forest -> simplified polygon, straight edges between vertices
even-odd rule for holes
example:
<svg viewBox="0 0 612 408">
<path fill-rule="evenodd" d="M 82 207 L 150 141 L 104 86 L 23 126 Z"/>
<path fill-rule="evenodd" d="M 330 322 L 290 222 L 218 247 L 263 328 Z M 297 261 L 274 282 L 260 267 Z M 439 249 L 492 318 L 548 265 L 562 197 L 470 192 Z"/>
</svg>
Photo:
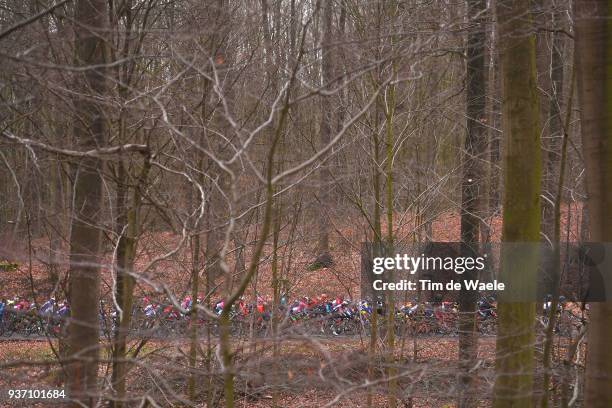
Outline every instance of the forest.
<svg viewBox="0 0 612 408">
<path fill-rule="evenodd" d="M 0 407 L 236 407 L 493 408 L 612 407 L 612 105 L 612 1 L 601 0 L 0 0 Z"/>
</svg>

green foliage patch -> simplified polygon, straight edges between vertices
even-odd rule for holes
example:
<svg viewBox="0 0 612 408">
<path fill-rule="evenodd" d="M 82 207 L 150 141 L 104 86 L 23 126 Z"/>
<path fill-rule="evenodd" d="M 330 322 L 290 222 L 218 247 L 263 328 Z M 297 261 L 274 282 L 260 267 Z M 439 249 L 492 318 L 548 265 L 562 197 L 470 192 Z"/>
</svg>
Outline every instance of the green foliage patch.
<svg viewBox="0 0 612 408">
<path fill-rule="evenodd" d="M 0 261 L 0 271 L 9 272 L 9 271 L 13 271 L 17 269 L 19 265 L 16 263 L 4 260 L 2 261 Z"/>
</svg>

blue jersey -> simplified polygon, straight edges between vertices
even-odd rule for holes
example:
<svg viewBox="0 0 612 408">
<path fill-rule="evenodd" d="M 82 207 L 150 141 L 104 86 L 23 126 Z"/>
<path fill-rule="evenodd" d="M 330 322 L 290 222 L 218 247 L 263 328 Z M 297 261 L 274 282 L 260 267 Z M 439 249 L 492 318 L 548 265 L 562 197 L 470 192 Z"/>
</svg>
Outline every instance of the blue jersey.
<svg viewBox="0 0 612 408">
<path fill-rule="evenodd" d="M 54 306 L 54 301 L 50 300 L 49 300 L 42 305 L 40 310 L 42 314 L 43 313 L 46 313 L 51 312 Z"/>
</svg>

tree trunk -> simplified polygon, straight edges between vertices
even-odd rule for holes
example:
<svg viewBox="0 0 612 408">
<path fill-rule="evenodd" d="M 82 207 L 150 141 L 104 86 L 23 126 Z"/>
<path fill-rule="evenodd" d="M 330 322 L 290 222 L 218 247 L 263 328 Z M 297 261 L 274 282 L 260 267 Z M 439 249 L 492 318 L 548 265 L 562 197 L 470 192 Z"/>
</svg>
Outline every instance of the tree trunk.
<svg viewBox="0 0 612 408">
<path fill-rule="evenodd" d="M 554 168 L 554 164 L 558 162 L 558 157 L 551 155 L 548 149 L 553 148 L 553 144 L 556 140 L 552 138 L 552 132 L 550 120 L 553 115 L 551 109 L 551 102 L 554 98 L 552 94 L 552 54 L 551 49 L 552 35 L 546 28 L 551 25 L 551 16 L 550 10 L 553 5 L 551 0 L 535 0 L 531 2 L 533 21 L 533 27 L 535 31 L 536 63 L 536 68 L 539 102 L 540 136 L 544 150 L 543 154 L 542 195 L 545 199 L 541 200 L 541 225 L 542 239 L 550 249 L 553 235 L 553 222 L 555 188 L 556 180 Z M 556 152 L 560 151 L 558 142 Z M 540 378 L 536 378 L 537 383 Z M 553 162 L 549 161 L 552 157 Z"/>
<path fill-rule="evenodd" d="M 101 214 L 102 182 L 101 170 L 102 162 L 93 156 L 78 160 L 74 189 L 74 201 L 73 220 L 70 241 L 70 302 L 72 317 L 69 336 L 69 357 L 74 360 L 70 362 L 68 384 L 71 396 L 75 401 L 74 406 L 93 406 L 97 396 L 97 378 L 99 354 L 99 334 L 98 313 L 100 285 L 99 265 L 101 248 L 101 229 L 97 227 Z M 97 67 L 76 74 L 80 91 L 73 95 L 92 95 L 91 98 L 75 96 L 74 101 L 75 116 L 74 121 L 74 135 L 79 149 L 84 150 L 94 149 L 105 145 L 106 122 L 102 105 L 96 101 L 94 97 L 104 98 L 106 91 L 105 75 L 106 69 L 101 67 L 105 60 L 105 44 L 104 39 L 107 14 L 105 0 L 79 0 L 76 4 L 75 33 L 76 65 L 83 67 L 93 65 Z"/>
<path fill-rule="evenodd" d="M 578 87 L 581 110 L 582 147 L 586 170 L 587 203 L 589 219 L 590 240 L 595 243 L 612 241 L 612 163 L 612 26 L 610 22 L 612 7 L 608 1 L 602 0 L 580 1 L 575 3 L 575 23 L 577 39 L 576 54 L 576 62 L 578 70 Z M 585 407 L 612 407 L 612 355 L 609 351 L 610 341 L 612 337 L 612 300 L 608 299 L 604 302 L 591 304 L 586 369 Z M 603 276 L 606 282 L 610 281 L 610 276 Z"/>
<path fill-rule="evenodd" d="M 554 207 L 553 222 L 554 222 L 552 259 L 548 270 L 552 280 L 552 300 L 549 309 L 548 321 L 545 334 L 543 357 L 543 379 L 542 386 L 543 392 L 541 400 L 541 407 L 546 408 L 548 405 L 549 392 L 550 388 L 549 386 L 551 371 L 551 362 L 554 332 L 554 328 L 557 320 L 557 308 L 559 301 L 559 285 L 561 266 L 561 226 L 560 221 L 561 215 L 562 195 L 564 184 L 564 177 L 567 158 L 567 147 L 569 136 L 566 130 L 563 135 L 561 151 L 560 166 L 558 173 L 557 191 L 555 196 Z M 571 113 L 571 102 L 568 106 L 568 119 Z M 565 122 L 569 124 L 569 119 Z"/>
<path fill-rule="evenodd" d="M 373 157 L 374 157 L 372 169 L 373 173 L 373 192 L 374 198 L 372 219 L 373 217 L 373 247 L 375 251 L 379 251 L 382 246 L 382 233 L 380 203 L 381 205 L 381 194 L 380 151 L 380 144 L 379 137 L 376 131 L 372 133 L 373 139 Z M 377 312 L 378 298 L 374 296 L 371 300 L 370 335 L 370 340 L 368 352 L 368 381 L 375 381 L 375 365 L 377 352 L 378 332 L 378 314 Z M 369 386 L 367 392 L 366 406 L 369 408 L 373 406 L 373 398 L 374 386 Z M 374 129 L 378 129 L 379 123 L 379 110 L 380 98 L 375 101 L 374 122 L 375 124 Z M 380 252 L 374 252 L 371 256 L 381 256 Z"/>
<path fill-rule="evenodd" d="M 499 166 L 501 154 L 500 142 L 501 134 L 499 130 L 501 127 L 500 121 L 501 111 L 501 73 L 500 66 L 499 41 L 497 37 L 497 32 L 493 29 L 490 34 L 489 43 L 490 51 L 488 73 L 488 97 L 489 105 L 486 107 L 489 112 L 488 124 L 489 150 L 488 179 L 489 179 L 487 195 L 487 216 L 492 217 L 498 212 L 500 205 L 500 191 L 502 187 L 502 183 Z M 483 231 L 487 233 L 490 231 Z"/>
<path fill-rule="evenodd" d="M 332 198 L 329 193 L 331 186 L 332 179 L 329 167 L 329 163 L 322 163 L 320 173 L 319 195 L 318 199 L 319 203 L 318 218 L 319 235 L 318 246 L 318 263 L 324 266 L 330 266 L 331 262 L 331 257 L 329 245 L 329 212 L 331 208 L 328 201 Z M 325 1 L 323 7 L 323 26 L 322 51 L 322 87 L 329 89 L 329 85 L 333 78 L 333 60 L 331 44 L 332 40 L 333 18 L 333 1 Z M 331 96 L 325 95 L 321 97 L 320 145 L 322 147 L 328 144 L 331 138 L 333 123 Z"/>
<path fill-rule="evenodd" d="M 117 260 L 116 264 L 117 276 L 117 291 L 116 298 L 118 303 L 121 308 L 121 313 L 117 314 L 115 325 L 112 372 L 112 382 L 115 393 L 112 407 L 116 408 L 122 408 L 126 397 L 127 351 L 127 338 L 130 328 L 133 300 L 134 277 L 130 275 L 133 269 L 133 265 L 136 252 L 137 237 L 136 239 L 137 218 L 134 209 L 130 209 L 126 215 L 126 230 L 119 239 L 117 250 Z"/>
<path fill-rule="evenodd" d="M 49 189 L 52 215 L 50 216 L 51 232 L 49 239 L 49 248 L 50 252 L 49 261 L 50 282 L 52 287 L 52 291 L 57 291 L 60 276 L 62 259 L 61 253 L 62 251 L 62 241 L 64 238 L 64 212 L 62 184 L 61 162 L 56 158 L 59 161 L 52 161 L 50 168 L 50 178 Z"/>
<path fill-rule="evenodd" d="M 274 202 L 272 225 L 273 231 L 272 256 L 272 262 L 271 266 L 272 272 L 272 284 L 273 296 L 271 321 L 272 325 L 273 349 L 273 370 L 276 374 L 279 370 L 280 346 L 279 332 L 280 312 L 280 287 L 279 264 L 279 259 L 278 255 L 282 212 L 282 203 L 280 198 Z M 279 394 L 278 389 L 277 378 L 275 375 L 272 386 L 272 408 L 278 407 Z"/>
<path fill-rule="evenodd" d="M 504 182 L 502 248 L 502 279 L 511 288 L 520 289 L 521 298 L 513 298 L 512 302 L 500 301 L 496 350 L 496 376 L 493 406 L 497 408 L 506 407 L 528 407 L 532 405 L 533 355 L 535 305 L 533 301 L 535 276 L 538 266 L 537 245 L 540 229 L 540 191 L 541 169 L 540 134 L 535 59 L 535 46 L 529 16 L 529 0 L 504 0 L 497 4 L 498 25 L 501 57 L 502 87 L 502 118 L 504 135 L 506 142 L 504 148 Z M 518 248 L 520 257 L 516 257 Z"/>
<path fill-rule="evenodd" d="M 196 371 L 198 344 L 198 300 L 200 269 L 200 253 L 201 249 L 200 234 L 196 233 L 191 239 L 192 264 L 191 277 L 192 290 L 191 295 L 192 305 L 189 316 L 190 330 L 189 367 L 191 371 L 187 385 L 187 393 L 189 401 L 195 403 L 196 393 L 196 384 L 198 376 Z"/>
<path fill-rule="evenodd" d="M 563 90 L 564 74 L 563 63 L 564 59 L 562 33 L 550 32 L 552 49 L 547 55 L 550 55 L 550 59 L 546 61 L 546 74 L 550 79 L 546 82 L 550 84 L 549 95 L 544 101 L 547 106 L 547 114 L 548 131 L 545 138 L 545 145 L 546 151 L 545 160 L 543 194 L 550 199 L 542 201 L 542 229 L 549 240 L 553 241 L 555 220 L 554 219 L 554 200 L 557 190 L 558 172 L 563 133 L 563 127 L 561 111 L 561 106 L 563 99 Z M 547 22 L 555 29 L 561 29 L 559 22 L 559 16 L 553 11 L 549 14 L 553 23 Z"/>
<path fill-rule="evenodd" d="M 575 70 L 573 70 L 571 79 L 565 124 L 561 120 L 559 109 L 551 108 L 551 112 L 556 112 L 558 118 L 550 117 L 556 124 L 551 124 L 551 128 L 562 133 L 562 141 L 559 160 L 558 179 L 554 204 L 553 223 L 554 221 L 552 259 L 549 266 L 548 273 L 552 280 L 552 296 L 553 296 L 549 310 L 548 322 L 545 335 L 543 357 L 543 382 L 542 386 L 543 392 L 541 403 L 542 408 L 548 407 L 548 400 L 550 392 L 551 361 L 554 335 L 554 329 L 557 319 L 557 308 L 559 301 L 559 288 L 561 272 L 561 209 L 566 167 L 567 163 L 567 149 L 569 138 L 568 129 L 571 117 L 575 74 Z M 560 58 L 560 53 L 553 51 L 553 71 L 555 68 L 555 58 L 559 64 L 562 62 Z M 555 89 L 555 81 L 553 76 L 553 89 Z M 558 102 L 554 104 L 558 107 Z M 551 134 L 555 134 L 551 129 Z M 563 381 L 568 380 L 564 378 Z"/>
<path fill-rule="evenodd" d="M 267 154 L 266 181 L 266 197 L 264 209 L 264 218 L 259 238 L 253 251 L 248 269 L 236 290 L 231 293 L 227 293 L 219 318 L 219 327 L 220 333 L 219 346 L 222 362 L 222 368 L 225 402 L 226 408 L 231 408 L 235 407 L 234 390 L 235 369 L 233 365 L 233 355 L 230 337 L 230 312 L 234 304 L 243 294 L 258 268 L 259 261 L 262 255 L 265 244 L 272 225 L 273 214 L 274 190 L 275 186 L 273 182 L 275 154 L 283 135 L 284 126 L 288 116 L 290 91 L 286 93 L 284 106 L 279 115 L 279 119 L 271 145 Z"/>
<path fill-rule="evenodd" d="M 386 153 L 385 163 L 386 183 L 386 195 L 385 200 L 387 224 L 386 251 L 386 256 L 390 257 L 394 256 L 393 204 L 393 157 L 394 147 L 393 121 L 395 109 L 395 85 L 390 85 L 388 92 L 388 98 L 385 110 L 386 121 L 385 125 L 386 135 L 385 145 Z M 395 300 L 392 292 L 387 295 L 387 320 L 386 325 L 387 347 L 386 358 L 388 367 L 387 371 L 387 375 L 389 379 L 388 394 L 388 408 L 395 408 L 397 404 L 397 384 L 394 353 L 395 349 Z M 389 271 L 389 279 L 393 282 L 393 271 Z M 394 77 L 396 71 L 395 66 L 393 66 Z"/>
<path fill-rule="evenodd" d="M 486 4 L 485 0 L 468 0 L 468 13 L 470 20 L 470 29 L 468 33 L 467 54 L 467 88 L 466 93 L 467 131 L 464 147 L 461 216 L 461 248 L 462 256 L 474 257 L 478 250 L 481 203 L 480 192 L 483 188 L 483 168 L 481 164 L 486 150 L 486 131 L 484 124 L 486 117 L 485 92 L 486 88 L 485 71 L 485 14 Z M 458 407 L 463 408 L 476 406 L 473 389 L 473 374 L 468 373 L 475 363 L 477 355 L 477 341 L 475 316 L 478 297 L 475 291 L 461 290 L 459 297 L 459 366 L 460 364 Z M 475 279 L 473 271 L 466 271 L 462 277 L 466 280 Z"/>
<path fill-rule="evenodd" d="M 132 275 L 140 231 L 140 205 L 142 193 L 146 184 L 150 167 L 148 159 L 144 164 L 138 183 L 134 188 L 131 203 L 127 193 L 128 178 L 126 173 L 119 181 L 123 184 L 119 186 L 118 203 L 121 216 L 118 223 L 120 236 L 117 248 L 117 259 L 116 263 L 117 277 L 117 293 L 116 298 L 122 312 L 117 315 L 114 337 L 112 382 L 115 392 L 115 399 L 113 403 L 114 408 L 123 408 L 126 395 L 126 384 L 128 367 L 127 360 L 127 345 L 128 335 L 130 331 L 133 305 L 133 295 L 135 280 Z"/>
</svg>

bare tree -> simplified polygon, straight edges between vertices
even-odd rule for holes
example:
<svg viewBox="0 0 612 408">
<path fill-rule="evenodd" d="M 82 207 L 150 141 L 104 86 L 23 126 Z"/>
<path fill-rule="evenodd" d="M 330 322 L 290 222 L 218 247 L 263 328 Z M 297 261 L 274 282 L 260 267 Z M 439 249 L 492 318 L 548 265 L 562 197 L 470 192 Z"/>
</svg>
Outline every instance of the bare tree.
<svg viewBox="0 0 612 408">
<path fill-rule="evenodd" d="M 69 339 L 69 388 L 76 405 L 94 406 L 98 396 L 99 329 L 98 324 L 100 290 L 101 232 L 97 221 L 101 213 L 103 161 L 95 157 L 82 157 L 75 162 L 75 170 L 73 218 L 70 239 L 70 280 L 69 293 L 72 312 Z M 107 135 L 106 116 L 102 101 L 106 96 L 106 44 L 104 38 L 107 27 L 107 2 L 99 0 L 84 0 L 76 2 L 75 17 L 75 41 L 77 66 L 83 67 L 85 71 L 74 74 L 78 85 L 74 95 L 74 136 L 79 149 L 87 150 L 105 147 Z"/>
<path fill-rule="evenodd" d="M 535 74 L 535 50 L 533 40 L 530 36 L 529 5 L 526 0 L 499 2 L 496 7 L 498 22 L 501 58 L 503 126 L 505 140 L 504 151 L 504 193 L 502 242 L 508 246 L 502 250 L 502 276 L 510 283 L 518 284 L 513 298 L 499 304 L 498 308 L 499 318 L 496 349 L 496 375 L 493 406 L 497 407 L 530 406 L 532 401 L 533 352 L 534 334 L 533 323 L 535 314 L 534 295 L 535 276 L 538 265 L 538 252 L 534 243 L 539 242 L 540 212 L 539 204 L 540 196 L 541 162 L 537 93 Z"/>
<path fill-rule="evenodd" d="M 601 86 L 609 82 L 609 70 L 612 63 L 609 49 L 611 36 L 609 19 L 612 11 L 608 3 L 600 1 L 583 1 L 575 3 L 577 45 L 576 50 L 576 62 L 578 70 L 578 92 L 581 108 L 581 121 L 583 152 L 586 170 L 587 203 L 589 215 L 589 230 L 591 240 L 595 242 L 612 242 L 612 224 L 609 216 L 612 205 L 610 182 L 612 176 L 611 157 L 610 101 L 612 97 L 609 85 Z M 603 302 L 591 303 L 586 374 L 585 405 L 596 407 L 603 407 L 612 404 L 612 375 L 612 359 L 607 349 L 612 315 L 612 303 L 607 299 Z M 608 283 L 610 276 L 605 276 Z"/>
<path fill-rule="evenodd" d="M 486 1 L 468 1 L 468 15 L 470 27 L 468 31 L 467 48 L 467 82 L 466 97 L 467 131 L 464 146 L 461 212 L 461 239 L 464 256 L 473 256 L 480 251 L 479 245 L 482 208 L 483 172 L 483 160 L 486 150 L 486 129 L 483 125 L 486 121 L 485 101 L 486 80 L 485 71 L 485 49 L 486 33 L 484 29 L 486 18 Z M 479 297 L 475 291 L 469 291 L 464 288 L 459 297 L 459 337 L 460 383 L 459 407 L 475 407 L 472 384 L 474 377 L 469 373 L 476 361 L 477 349 L 476 306 Z M 471 280 L 475 278 L 473 271 L 464 274 L 464 280 Z"/>
</svg>

